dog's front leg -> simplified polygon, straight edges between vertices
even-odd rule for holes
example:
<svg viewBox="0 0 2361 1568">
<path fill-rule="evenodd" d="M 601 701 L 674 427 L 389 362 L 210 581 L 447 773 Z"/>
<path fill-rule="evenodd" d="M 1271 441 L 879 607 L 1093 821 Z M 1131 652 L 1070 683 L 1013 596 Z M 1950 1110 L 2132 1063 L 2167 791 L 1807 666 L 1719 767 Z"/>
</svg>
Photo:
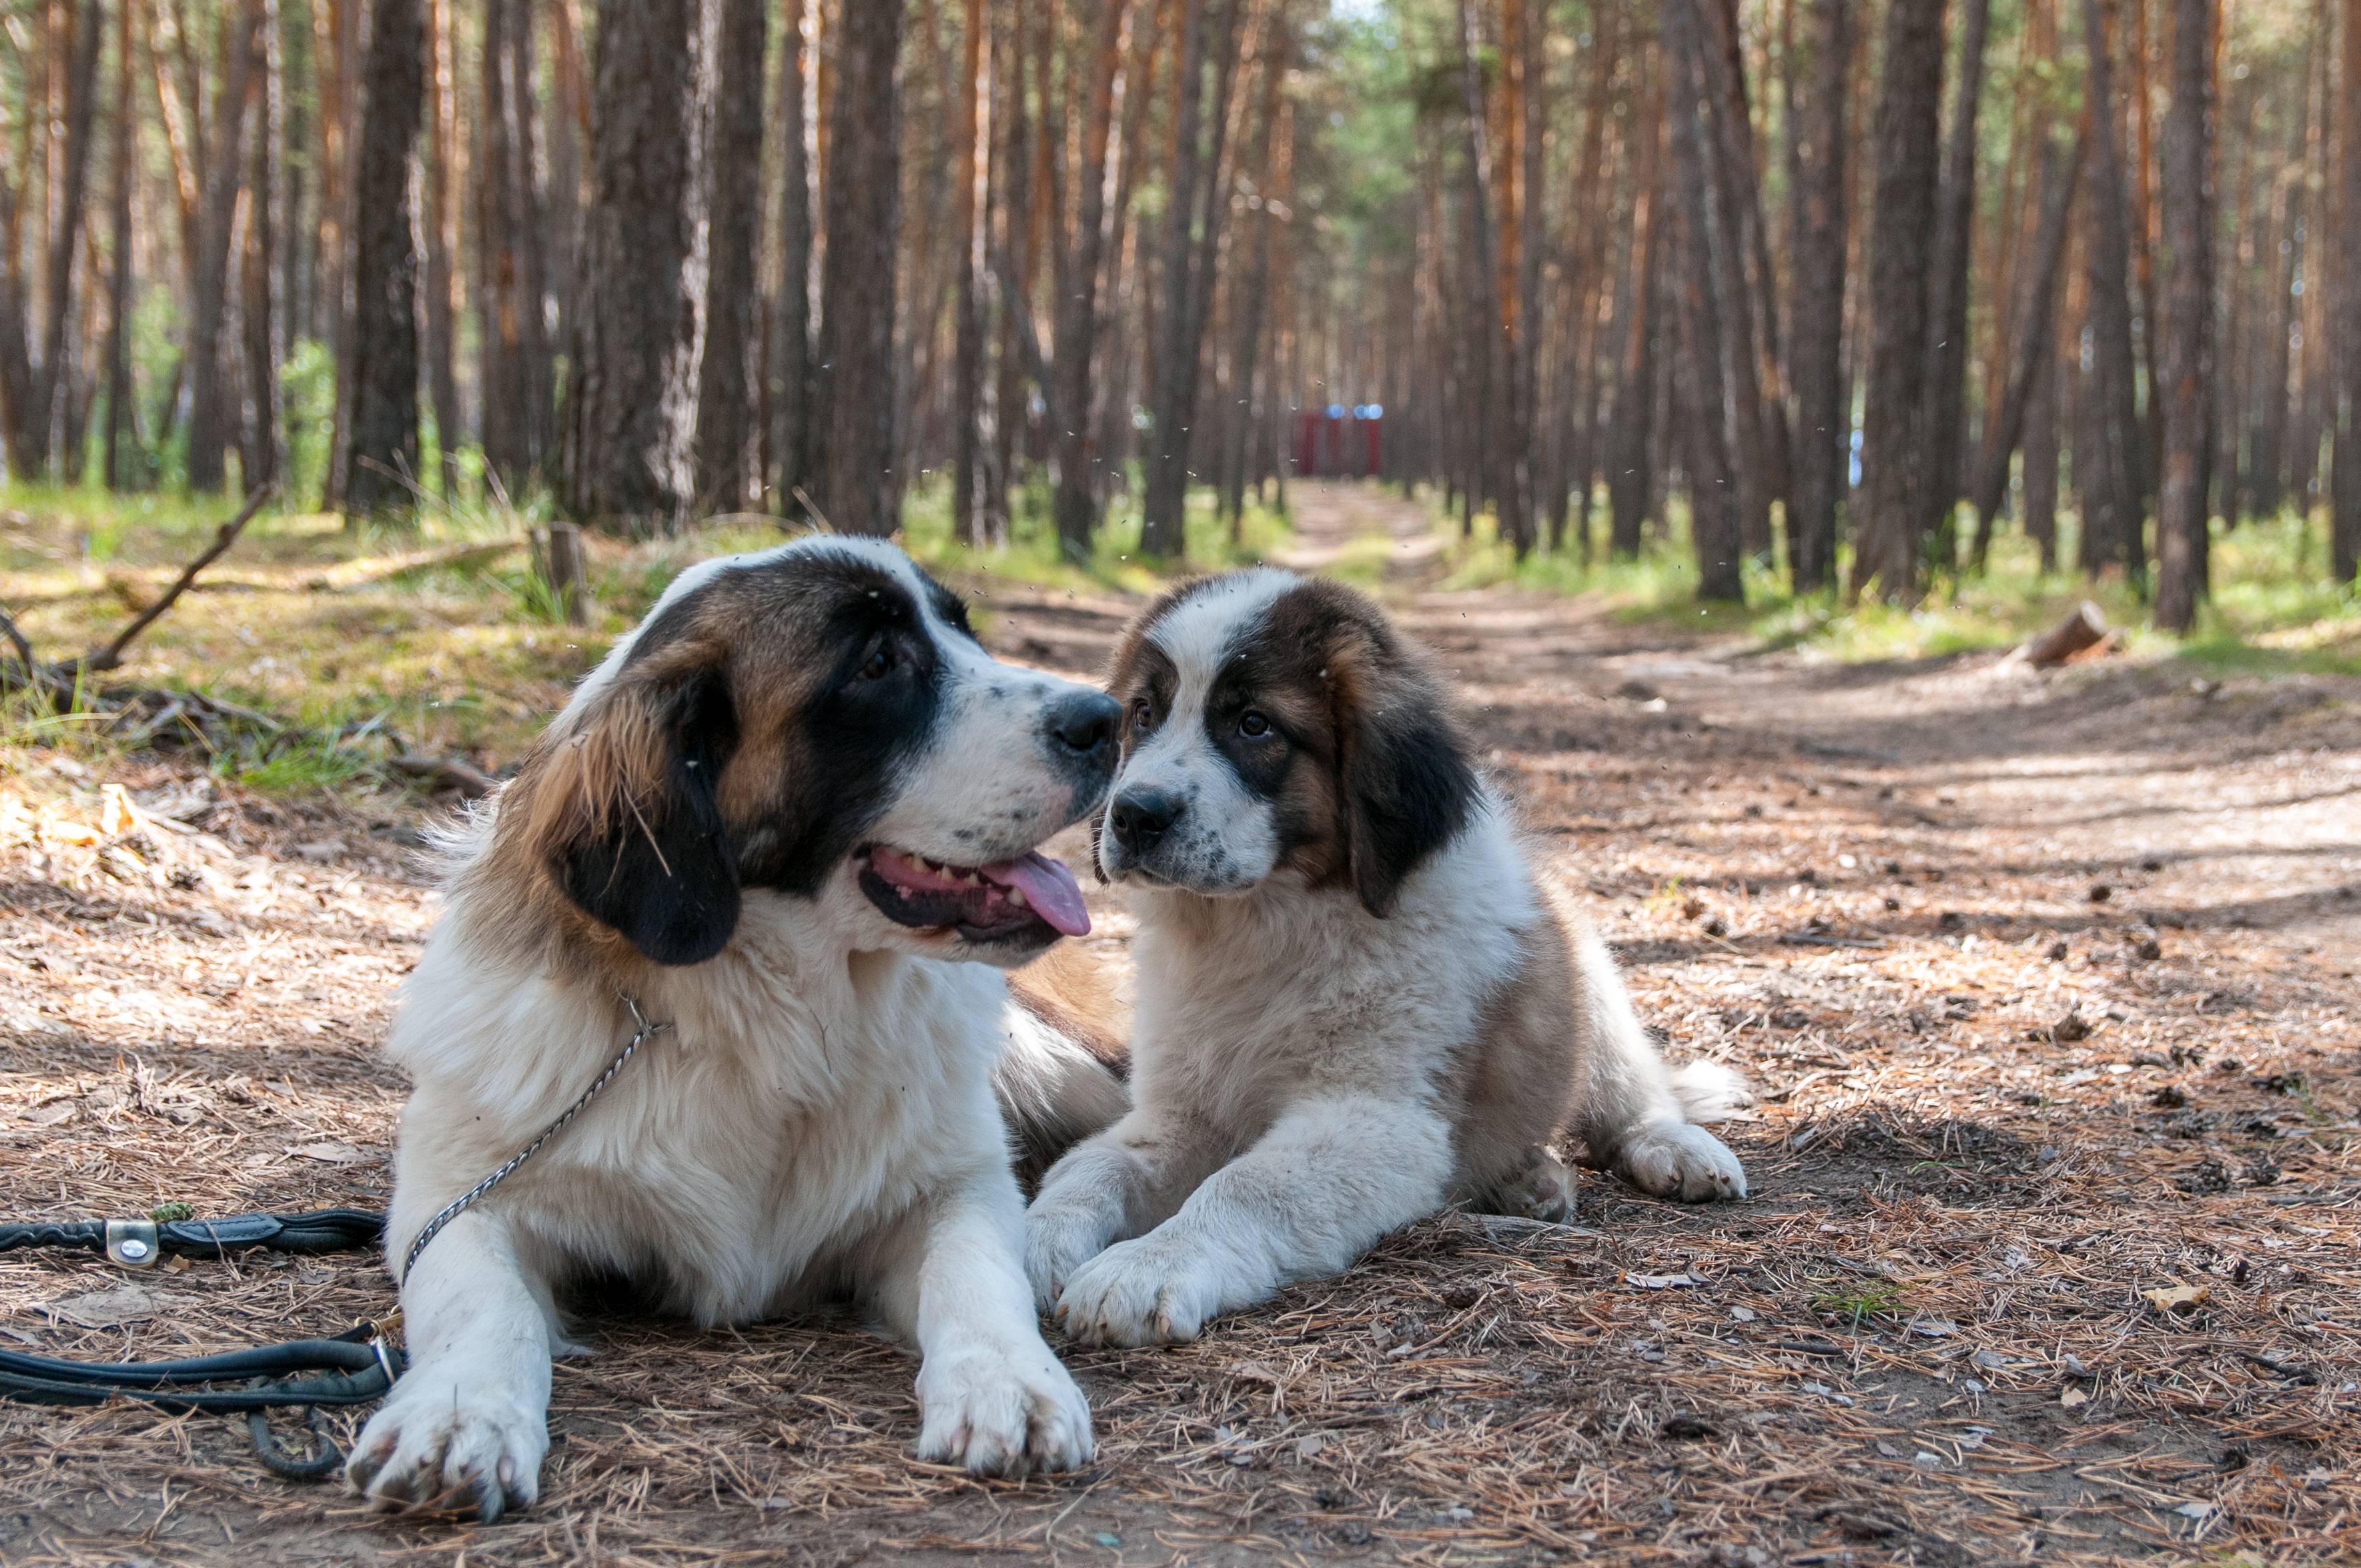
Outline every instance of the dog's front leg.
<svg viewBox="0 0 2361 1568">
<path fill-rule="evenodd" d="M 916 1453 L 928 1462 L 961 1464 L 973 1474 L 1009 1475 L 1071 1469 L 1088 1461 L 1093 1451 L 1089 1408 L 1080 1390 L 1042 1339 L 1021 1264 L 1022 1201 L 1007 1168 L 998 1165 L 924 1201 L 896 1224 L 872 1256 L 872 1299 L 891 1332 L 915 1343 L 922 1359 L 916 1385 L 922 1421 Z"/>
<path fill-rule="evenodd" d="M 540 1464 L 545 1453 L 553 1343 L 547 1285 L 522 1264 L 505 1223 L 473 1211 L 455 1219 L 419 1256 L 401 1293 L 410 1367 L 365 1427 L 345 1470 L 347 1488 L 380 1509 L 472 1513 L 488 1523 L 536 1499 Z"/>
<path fill-rule="evenodd" d="M 1450 1128 L 1432 1107 L 1363 1096 L 1335 1094 L 1304 1102 L 1289 1110 L 1250 1150 L 1204 1180 L 1173 1217 L 1142 1237 L 1109 1247 L 1076 1271 L 1060 1294 L 1059 1311 L 1069 1333 L 1087 1343 L 1138 1345 L 1192 1339 L 1209 1317 L 1264 1299 L 1282 1283 L 1339 1272 L 1384 1234 L 1440 1207 L 1452 1168 Z"/>
</svg>

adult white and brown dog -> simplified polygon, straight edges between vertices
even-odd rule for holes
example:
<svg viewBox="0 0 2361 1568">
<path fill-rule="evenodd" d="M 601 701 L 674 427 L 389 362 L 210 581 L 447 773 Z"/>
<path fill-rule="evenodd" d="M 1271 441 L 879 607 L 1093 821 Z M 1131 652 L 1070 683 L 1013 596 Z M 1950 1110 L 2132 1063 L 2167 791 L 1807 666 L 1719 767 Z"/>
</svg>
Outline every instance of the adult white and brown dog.
<svg viewBox="0 0 2361 1568">
<path fill-rule="evenodd" d="M 1336 583 L 1264 568 L 1205 580 L 1164 597 L 1134 623 L 1118 648 L 1110 690 L 1126 707 L 1122 764 L 1095 841 L 1104 875 L 1137 890 L 1131 1112 L 1055 1166 L 1027 1212 L 1027 1267 L 1038 1296 L 1079 1340 L 1132 1345 L 1192 1338 L 1209 1317 L 1260 1300 L 1284 1282 L 1337 1272 L 1387 1232 L 1456 1200 L 1518 1212 L 1562 1213 L 1567 1176 L 1550 1146 L 1563 1133 L 1646 1191 L 1694 1201 L 1743 1196 L 1746 1179 L 1729 1148 L 1696 1123 L 1722 1118 L 1744 1095 L 1736 1075 L 1706 1063 L 1670 1072 L 1641 1025 L 1604 945 L 1543 892 L 1506 805 L 1474 772 L 1438 683 L 1372 601 Z"/>
<path fill-rule="evenodd" d="M 346 1481 L 377 1507 L 499 1513 L 535 1498 L 563 1294 L 573 1283 L 615 1277 L 701 1324 L 741 1321 L 848 1292 L 918 1352 L 919 1455 L 995 1475 L 1075 1466 L 1093 1452 L 1086 1402 L 1043 1342 L 1021 1265 L 1022 1204 L 994 1090 L 996 1066 L 1020 1133 L 1045 1150 L 1120 1111 L 1121 1087 L 1040 1010 L 1014 1002 L 1000 972 L 1088 924 L 1074 879 L 1036 847 L 1101 802 L 1115 763 L 1119 707 L 1098 691 L 995 663 L 972 637 L 959 602 L 886 543 L 816 539 L 692 567 L 584 682 L 506 789 L 452 843 L 446 908 L 402 993 L 389 1048 L 415 1081 L 398 1136 L 388 1255 L 399 1261 L 433 1216 L 533 1139 L 597 1077 L 631 1035 L 630 1003 L 669 1026 L 516 1176 L 434 1235 L 401 1284 L 412 1365 L 355 1444 Z"/>
</svg>

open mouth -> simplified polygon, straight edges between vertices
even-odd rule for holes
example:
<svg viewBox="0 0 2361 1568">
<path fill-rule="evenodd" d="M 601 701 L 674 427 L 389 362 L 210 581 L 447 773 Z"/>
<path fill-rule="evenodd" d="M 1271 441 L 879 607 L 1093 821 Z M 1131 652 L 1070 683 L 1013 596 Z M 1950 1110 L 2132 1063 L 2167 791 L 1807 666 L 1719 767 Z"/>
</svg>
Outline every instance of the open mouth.
<svg viewBox="0 0 2361 1568">
<path fill-rule="evenodd" d="M 859 883 L 862 892 L 890 920 L 919 930 L 955 932 L 965 940 L 985 942 L 1086 935 L 1091 927 L 1081 890 L 1071 872 L 1060 862 L 1035 851 L 1015 860 L 968 868 L 875 844 L 859 852 Z"/>
</svg>

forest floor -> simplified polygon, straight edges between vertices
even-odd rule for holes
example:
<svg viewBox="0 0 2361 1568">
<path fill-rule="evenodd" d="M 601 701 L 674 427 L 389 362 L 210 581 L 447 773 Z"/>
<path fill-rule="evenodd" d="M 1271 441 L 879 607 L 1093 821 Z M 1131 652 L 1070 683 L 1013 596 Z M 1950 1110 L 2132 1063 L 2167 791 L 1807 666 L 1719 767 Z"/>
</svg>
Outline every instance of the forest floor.
<svg viewBox="0 0 2361 1568">
<path fill-rule="evenodd" d="M 585 1325 L 594 1355 L 559 1366 L 541 1506 L 490 1529 L 375 1520 L 335 1491 L 270 1479 L 231 1422 L 125 1409 L 0 1409 L 0 1560 L 9 1563 L 445 1563 L 1547 1562 L 1800 1564 L 2351 1561 L 2361 1552 L 2361 679 L 2325 674 L 2195 678 L 2187 665 L 2119 656 L 2039 674 L 1992 653 L 1850 665 L 1512 588 L 1440 592 L 1427 514 L 1371 491 L 1301 486 L 1291 560 L 1362 563 L 1456 681 L 1486 763 L 1521 804 L 1545 871 L 1592 909 L 1670 1052 L 1741 1065 L 1763 1102 L 1729 1133 L 1753 1188 L 1741 1203 L 1683 1209 L 1589 1177 L 1569 1227 L 1442 1215 L 1390 1239 L 1346 1276 L 1294 1289 L 1177 1349 L 1069 1353 L 1098 1420 L 1099 1459 L 1077 1475 L 1005 1486 L 914 1463 L 910 1363 L 845 1320 L 711 1332 L 618 1318 Z M 135 1213 L 174 1199 L 212 1212 L 380 1201 L 401 1080 L 378 1056 L 392 994 L 433 919 L 432 894 L 407 858 L 426 810 L 384 792 L 270 795 L 178 762 L 21 748 L 0 782 L 0 1189 L 8 1218 Z M 342 1327 L 390 1305 L 384 1275 L 359 1256 L 209 1264 L 126 1279 L 94 1263 L 22 1255 L 0 1262 L 0 1338 L 54 1354 L 113 1358 L 188 1354 Z M 988 641 L 1011 658 L 1092 675 L 1137 598 L 981 582 Z M 1116 957 L 1129 921 L 1095 889 L 1099 950 Z"/>
</svg>

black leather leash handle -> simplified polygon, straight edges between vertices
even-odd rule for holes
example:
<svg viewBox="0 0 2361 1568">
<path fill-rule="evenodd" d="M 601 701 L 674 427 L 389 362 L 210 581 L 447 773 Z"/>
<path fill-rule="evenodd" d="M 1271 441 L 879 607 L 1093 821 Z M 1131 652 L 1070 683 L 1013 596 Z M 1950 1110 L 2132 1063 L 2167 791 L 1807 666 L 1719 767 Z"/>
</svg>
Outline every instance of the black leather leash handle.
<svg viewBox="0 0 2361 1568">
<path fill-rule="evenodd" d="M 156 1244 L 161 1254 L 218 1259 L 233 1250 L 258 1246 L 291 1254 L 315 1254 L 365 1249 L 380 1245 L 385 1223 L 382 1213 L 351 1209 L 334 1209 L 304 1213 L 256 1213 L 214 1220 L 177 1220 L 154 1223 Z M 107 1221 L 96 1220 L 0 1224 L 0 1253 L 31 1248 L 79 1250 L 104 1255 L 107 1251 Z"/>
</svg>

